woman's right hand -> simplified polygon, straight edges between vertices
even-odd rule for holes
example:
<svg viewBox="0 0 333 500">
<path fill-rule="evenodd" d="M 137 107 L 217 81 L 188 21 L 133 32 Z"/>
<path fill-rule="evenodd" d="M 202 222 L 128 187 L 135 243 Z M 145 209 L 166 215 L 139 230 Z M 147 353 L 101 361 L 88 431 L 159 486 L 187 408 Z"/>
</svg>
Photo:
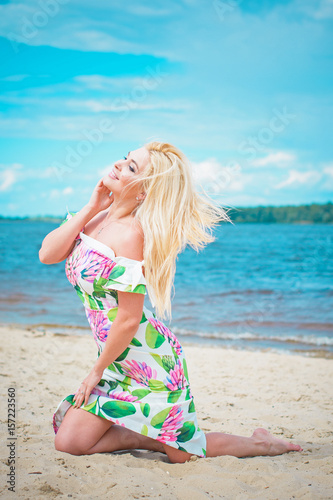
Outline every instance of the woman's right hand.
<svg viewBox="0 0 333 500">
<path fill-rule="evenodd" d="M 103 183 L 103 177 L 97 184 L 94 189 L 88 204 L 92 209 L 96 210 L 96 213 L 107 209 L 112 204 L 114 200 L 113 192 L 110 197 L 110 191 Z"/>
</svg>

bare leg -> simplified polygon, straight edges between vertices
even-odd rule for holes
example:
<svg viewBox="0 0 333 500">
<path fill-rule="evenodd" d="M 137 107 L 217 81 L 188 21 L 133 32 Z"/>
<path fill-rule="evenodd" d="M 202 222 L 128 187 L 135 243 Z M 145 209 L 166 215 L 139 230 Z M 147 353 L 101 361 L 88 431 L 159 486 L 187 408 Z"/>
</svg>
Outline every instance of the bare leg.
<svg viewBox="0 0 333 500">
<path fill-rule="evenodd" d="M 207 444 L 207 457 L 214 457 L 224 455 L 228 455 L 240 457 L 267 456 L 265 455 L 273 456 L 283 454 L 292 451 L 302 451 L 301 447 L 275 437 L 270 434 L 267 430 L 258 427 L 254 432 L 250 438 L 215 432 L 206 434 Z"/>
<path fill-rule="evenodd" d="M 162 443 L 118 425 L 112 425 L 99 440 L 96 444 L 86 451 L 85 454 L 92 454 L 97 453 L 117 451 L 131 449 L 143 449 L 152 451 L 156 451 L 164 453 L 164 449 Z"/>
<path fill-rule="evenodd" d="M 302 451 L 302 447 L 277 438 L 273 436 L 265 429 L 259 428 L 254 431 L 251 437 L 244 437 L 216 432 L 206 434 L 207 444 L 206 454 L 207 458 L 228 455 L 238 457 L 271 456 L 283 454 L 292 451 Z M 188 453 L 178 450 L 167 445 L 163 445 L 169 459 L 173 463 L 183 463 L 189 460 L 192 455 Z"/>
<path fill-rule="evenodd" d="M 77 455 L 117 451 L 127 449 L 143 449 L 164 452 L 163 445 L 157 441 L 132 431 L 121 426 L 112 424 L 110 421 L 79 408 L 75 409 L 71 406 L 66 413 L 55 437 L 55 448 L 59 451 Z"/>
<path fill-rule="evenodd" d="M 183 463 L 189 460 L 192 454 L 177 449 L 153 439 L 134 432 L 119 425 L 115 425 L 103 418 L 92 414 L 82 409 L 75 409 L 71 406 L 66 413 L 55 439 L 55 446 L 57 450 L 76 455 L 90 454 L 116 451 L 128 449 L 144 449 L 154 451 L 165 452 L 172 463 Z M 274 456 L 293 451 L 302 451 L 302 447 L 274 437 L 265 429 L 259 428 L 254 431 L 251 437 L 245 437 L 219 433 L 210 433 L 206 434 L 207 444 L 206 456 L 213 457 L 227 455 L 239 457 L 248 457 L 269 455 Z"/>
</svg>

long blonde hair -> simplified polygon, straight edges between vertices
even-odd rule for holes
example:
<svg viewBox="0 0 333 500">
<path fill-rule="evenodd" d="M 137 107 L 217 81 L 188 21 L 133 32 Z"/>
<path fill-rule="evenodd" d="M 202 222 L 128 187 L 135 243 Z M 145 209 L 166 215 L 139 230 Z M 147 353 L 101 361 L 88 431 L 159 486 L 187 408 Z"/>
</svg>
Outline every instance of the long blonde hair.
<svg viewBox="0 0 333 500">
<path fill-rule="evenodd" d="M 136 182 L 142 183 L 142 191 L 146 193 L 144 200 L 135 211 L 135 218 L 140 222 L 144 235 L 144 251 L 145 273 L 148 295 L 156 309 L 156 315 L 163 320 L 166 312 L 171 320 L 171 293 L 175 276 L 177 255 L 189 245 L 198 252 L 206 245 L 216 239 L 212 234 L 212 229 L 221 221 L 231 221 L 225 209 L 216 205 L 207 195 L 200 194 L 195 188 L 191 164 L 185 155 L 176 147 L 167 143 L 154 141 L 143 146 L 149 151 L 150 161 L 145 170 L 136 177 Z"/>
</svg>

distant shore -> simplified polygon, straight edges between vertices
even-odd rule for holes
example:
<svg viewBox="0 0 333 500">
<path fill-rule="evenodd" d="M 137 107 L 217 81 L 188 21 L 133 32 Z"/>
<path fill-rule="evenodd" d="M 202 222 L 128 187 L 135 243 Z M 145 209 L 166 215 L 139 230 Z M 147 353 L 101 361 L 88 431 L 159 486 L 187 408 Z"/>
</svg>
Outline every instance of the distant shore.
<svg viewBox="0 0 333 500">
<path fill-rule="evenodd" d="M 236 207 L 226 208 L 229 216 L 234 223 L 281 223 L 306 225 L 313 224 L 333 224 L 333 202 L 328 202 L 324 204 L 311 203 L 313 204 L 293 206 L 294 205 L 279 206 Z M 64 219 L 65 215 L 63 216 L 42 215 L 38 216 L 4 216 L 0 215 L 0 222 L 8 220 L 11 221 L 20 220 L 29 221 L 39 221 L 59 223 Z"/>
<path fill-rule="evenodd" d="M 332 390 L 333 364 L 330 360 L 263 352 L 250 352 L 199 346 L 184 346 L 200 428 L 207 432 L 219 431 L 248 436 L 258 427 L 264 427 L 277 436 L 301 445 L 304 451 L 275 457 L 259 457 L 239 459 L 228 456 L 192 460 L 185 464 L 170 464 L 165 456 L 159 453 L 139 451 L 98 454 L 87 456 L 73 456 L 55 450 L 52 415 L 62 398 L 74 393 L 83 377 L 89 372 L 96 358 L 97 350 L 92 335 L 66 335 L 9 325 L 0 327 L 0 336 L 4 363 L 1 372 L 6 400 L 9 389 L 15 394 L 16 408 L 15 423 L 17 480 L 14 498 L 57 497 L 90 498 L 94 497 L 183 499 L 210 498 L 330 498 L 333 485 L 331 470 L 332 444 L 332 431 L 331 424 L 333 407 Z M 1 442 L 7 442 L 9 432 L 6 424 L 1 427 Z M 5 498 L 9 497 L 8 486 L 3 480 L 0 492 Z M 0 466 L 4 479 L 10 470 L 4 459 Z"/>
</svg>

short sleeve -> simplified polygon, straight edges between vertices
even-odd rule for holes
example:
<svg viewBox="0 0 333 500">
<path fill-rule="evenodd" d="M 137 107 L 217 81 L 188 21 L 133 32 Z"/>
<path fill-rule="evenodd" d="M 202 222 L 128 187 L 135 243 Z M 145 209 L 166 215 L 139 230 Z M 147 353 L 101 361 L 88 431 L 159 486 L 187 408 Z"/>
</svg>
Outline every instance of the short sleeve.
<svg viewBox="0 0 333 500">
<path fill-rule="evenodd" d="M 64 220 L 60 223 L 59 227 L 63 225 L 66 222 L 79 212 L 70 212 L 68 209 L 68 207 L 66 207 L 67 211 L 67 214 Z M 74 240 L 76 240 L 80 239 L 79 233 Z M 81 230 L 83 232 L 84 230 L 84 226 Z"/>
<path fill-rule="evenodd" d="M 104 283 L 101 283 L 104 291 L 108 291 L 115 290 L 125 292 L 139 293 L 146 295 L 146 286 L 147 284 L 144 276 L 142 272 L 142 266 L 145 261 L 137 261 L 123 257 L 115 257 L 116 261 L 116 265 L 112 269 L 107 279 L 103 279 Z"/>
</svg>

